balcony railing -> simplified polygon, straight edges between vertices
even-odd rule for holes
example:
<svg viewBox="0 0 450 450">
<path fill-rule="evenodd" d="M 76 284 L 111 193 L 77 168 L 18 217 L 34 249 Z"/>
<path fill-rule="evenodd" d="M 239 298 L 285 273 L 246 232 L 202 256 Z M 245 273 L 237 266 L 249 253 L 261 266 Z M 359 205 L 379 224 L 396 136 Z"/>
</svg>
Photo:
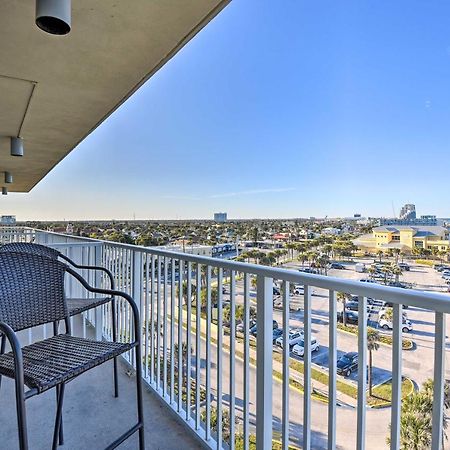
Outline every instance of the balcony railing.
<svg viewBox="0 0 450 450">
<path fill-rule="evenodd" d="M 340 430 L 337 426 L 338 397 L 337 392 L 337 292 L 345 292 L 359 297 L 357 350 L 359 354 L 356 407 L 352 410 L 338 410 L 352 418 L 353 436 L 340 443 L 338 448 L 383 448 L 384 442 L 369 442 L 372 430 L 366 428 L 367 406 L 367 298 L 375 298 L 393 303 L 392 365 L 392 406 L 390 410 L 390 448 L 399 450 L 402 384 L 402 305 L 418 307 L 434 312 L 434 382 L 431 449 L 442 449 L 444 407 L 446 314 L 450 313 L 450 298 L 443 294 L 394 288 L 283 269 L 235 262 L 116 243 L 68 236 L 24 228 L 0 228 L 0 243 L 15 241 L 30 241 L 56 247 L 72 258 L 86 264 L 102 264 L 114 273 L 117 288 L 131 294 L 140 308 L 143 327 L 143 361 L 136 362 L 130 354 L 126 356 L 129 365 L 142 364 L 145 382 L 167 405 L 206 448 L 254 448 L 255 438 L 258 449 L 270 450 L 278 434 L 282 450 L 294 445 L 305 449 L 316 448 L 335 449 Z M 278 359 L 274 361 L 273 338 L 273 280 L 282 283 L 282 317 L 283 343 L 288 341 L 291 299 L 289 284 L 303 284 L 303 322 L 304 344 L 302 395 L 292 388 L 289 347 L 285 344 Z M 311 355 L 312 311 L 312 288 L 326 289 L 328 297 L 328 356 L 329 362 L 327 404 L 316 405 L 312 383 L 314 366 Z M 85 314 L 86 323 L 94 326 L 98 337 L 111 338 L 112 330 L 108 306 L 104 306 L 93 313 Z M 130 311 L 117 299 L 118 335 L 125 339 L 132 331 Z M 250 335 L 250 319 L 256 307 L 257 340 Z M 243 326 L 241 333 L 236 330 L 236 315 L 242 316 Z M 69 295 L 82 295 L 78 287 L 69 285 Z M 216 425 L 227 422 L 226 427 Z"/>
</svg>

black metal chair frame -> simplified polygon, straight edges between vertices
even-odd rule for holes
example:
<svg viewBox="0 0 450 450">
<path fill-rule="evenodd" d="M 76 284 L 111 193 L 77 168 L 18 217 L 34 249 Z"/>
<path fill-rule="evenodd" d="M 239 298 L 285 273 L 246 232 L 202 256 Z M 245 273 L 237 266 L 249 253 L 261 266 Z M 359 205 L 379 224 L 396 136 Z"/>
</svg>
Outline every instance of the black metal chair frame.
<svg viewBox="0 0 450 450">
<path fill-rule="evenodd" d="M 0 252 L 16 252 L 34 254 L 48 257 L 57 261 L 58 257 L 66 261 L 72 266 L 78 269 L 87 270 L 101 271 L 105 273 L 109 279 L 110 289 L 115 291 L 115 284 L 113 274 L 107 269 L 100 266 L 80 265 L 56 249 L 36 243 L 20 242 L 3 244 L 0 248 Z M 112 316 L 113 316 L 112 325 L 112 337 L 115 342 L 117 339 L 116 309 L 114 296 L 109 300 L 102 302 L 92 301 L 93 299 L 86 298 L 86 306 L 72 310 L 71 311 L 69 299 L 69 314 L 73 316 L 97 307 L 104 303 L 111 302 Z M 118 366 L 117 358 L 114 358 L 113 365 L 113 374 L 114 396 L 118 398 Z M 6 342 L 3 335 L 0 344 L 0 355 L 4 354 Z M 53 330 L 55 336 L 57 333 L 58 325 L 55 322 Z M 63 445 L 63 434 L 61 425 L 60 444 Z M 0 374 L 0 389 L 1 387 L 2 376 Z"/>
<path fill-rule="evenodd" d="M 142 387 L 141 331 L 138 307 L 130 295 L 120 291 L 92 287 L 81 275 L 63 263 L 59 263 L 64 266 L 66 272 L 78 280 L 84 288 L 93 293 L 102 294 L 121 297 L 127 301 L 131 308 L 133 316 L 134 335 L 134 342 L 130 342 L 130 349 L 135 348 L 136 364 L 136 378 L 138 422 L 109 445 L 105 450 L 111 450 L 117 447 L 135 433 L 139 431 L 139 450 L 145 450 Z M 7 322 L 0 322 L 0 331 L 9 342 L 14 361 L 14 377 L 15 387 L 19 445 L 20 450 L 28 450 L 27 426 L 25 404 L 26 400 L 40 393 L 37 388 L 31 388 L 25 392 L 24 363 L 21 345 L 13 328 Z M 52 449 L 56 450 L 58 446 L 58 440 L 60 428 L 62 421 L 62 411 L 64 396 L 65 384 L 81 374 L 75 374 L 67 380 L 59 382 L 55 387 L 59 386 L 59 390 L 56 413 Z M 64 319 L 67 336 L 71 334 L 71 327 L 68 313 Z M 83 373 L 93 367 L 89 367 Z"/>
</svg>

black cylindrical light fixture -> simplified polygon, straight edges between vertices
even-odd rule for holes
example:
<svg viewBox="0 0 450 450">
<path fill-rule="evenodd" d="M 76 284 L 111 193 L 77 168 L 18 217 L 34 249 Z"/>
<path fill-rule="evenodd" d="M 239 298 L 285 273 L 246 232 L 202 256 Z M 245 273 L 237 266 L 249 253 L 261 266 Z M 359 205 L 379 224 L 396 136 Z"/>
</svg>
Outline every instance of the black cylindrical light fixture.
<svg viewBox="0 0 450 450">
<path fill-rule="evenodd" d="M 7 195 L 8 193 L 8 188 L 6 187 L 2 187 L 2 195 Z"/>
<path fill-rule="evenodd" d="M 55 35 L 65 35 L 69 33 L 71 29 L 71 0 L 36 0 L 36 25 L 45 32 Z"/>
<path fill-rule="evenodd" d="M 12 183 L 13 183 L 13 177 L 11 173 L 9 172 L 5 172 L 5 183 L 9 184 Z"/>
<path fill-rule="evenodd" d="M 22 138 L 18 137 L 11 137 L 11 147 L 10 151 L 12 156 L 22 157 L 24 155 L 23 140 Z"/>
</svg>

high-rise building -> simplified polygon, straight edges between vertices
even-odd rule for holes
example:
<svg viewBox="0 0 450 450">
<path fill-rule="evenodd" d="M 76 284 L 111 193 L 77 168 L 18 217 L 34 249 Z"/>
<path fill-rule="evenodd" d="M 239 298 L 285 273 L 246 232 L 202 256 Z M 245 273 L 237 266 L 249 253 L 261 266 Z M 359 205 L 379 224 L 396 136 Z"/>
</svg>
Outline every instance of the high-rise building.
<svg viewBox="0 0 450 450">
<path fill-rule="evenodd" d="M 221 212 L 217 213 L 214 213 L 214 221 L 216 222 L 223 223 L 227 221 L 227 213 L 225 212 Z"/>
<path fill-rule="evenodd" d="M 416 212 L 415 205 L 413 204 L 405 204 L 401 209 L 399 218 L 405 220 L 417 219 L 416 218 Z"/>
<path fill-rule="evenodd" d="M 16 216 L 12 215 L 2 215 L 0 219 L 0 224 L 3 225 L 15 225 L 16 223 Z"/>
</svg>

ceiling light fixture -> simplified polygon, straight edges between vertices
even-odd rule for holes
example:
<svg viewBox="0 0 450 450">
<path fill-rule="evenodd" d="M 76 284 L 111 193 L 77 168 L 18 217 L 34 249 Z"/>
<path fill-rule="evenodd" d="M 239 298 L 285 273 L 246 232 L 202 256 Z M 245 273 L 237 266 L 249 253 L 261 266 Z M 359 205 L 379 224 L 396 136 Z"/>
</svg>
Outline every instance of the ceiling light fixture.
<svg viewBox="0 0 450 450">
<path fill-rule="evenodd" d="M 22 138 L 18 137 L 11 137 L 11 147 L 10 151 L 12 156 L 22 157 L 24 155 L 23 140 Z"/>
<path fill-rule="evenodd" d="M 37 26 L 44 31 L 50 34 L 57 35 L 65 35 L 69 33 L 71 29 L 71 0 L 36 0 L 36 17 L 35 21 Z"/>
</svg>

